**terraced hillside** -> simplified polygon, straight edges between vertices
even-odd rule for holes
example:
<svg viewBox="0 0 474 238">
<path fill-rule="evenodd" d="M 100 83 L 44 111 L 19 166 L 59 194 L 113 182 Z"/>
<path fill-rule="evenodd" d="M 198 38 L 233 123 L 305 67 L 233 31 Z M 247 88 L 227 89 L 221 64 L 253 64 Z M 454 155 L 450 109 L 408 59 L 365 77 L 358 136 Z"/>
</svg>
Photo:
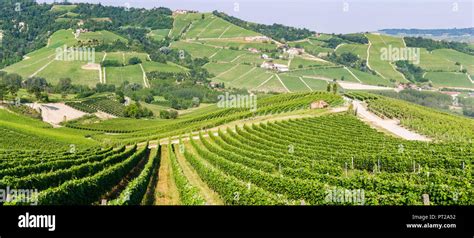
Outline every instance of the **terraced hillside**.
<svg viewBox="0 0 474 238">
<path fill-rule="evenodd" d="M 16 73 L 25 78 L 36 76 L 44 78 L 50 83 L 54 85 L 58 83 L 61 79 L 70 78 L 74 84 L 85 85 L 93 88 L 97 83 L 120 85 L 124 82 L 136 83 L 145 87 L 149 86 L 142 74 L 154 71 L 165 72 L 184 72 L 188 69 L 179 66 L 170 62 L 162 63 L 151 61 L 147 53 L 131 51 L 96 52 L 94 47 L 83 46 L 85 50 L 81 57 L 68 60 L 68 53 L 60 53 L 71 48 L 82 47 L 81 43 L 94 42 L 99 42 L 105 44 L 110 44 L 117 41 L 128 42 L 125 38 L 109 31 L 85 32 L 80 34 L 76 39 L 72 30 L 61 30 L 52 34 L 50 38 L 48 46 L 45 47 L 26 55 L 24 60 L 7 67 L 3 70 L 9 73 Z M 142 65 L 130 65 L 129 60 L 135 57 L 142 61 Z M 117 62 L 119 66 L 103 66 L 104 61 L 110 61 Z M 79 55 L 78 50 L 74 50 L 72 55 Z M 61 52 L 57 53 L 58 48 Z"/>
</svg>

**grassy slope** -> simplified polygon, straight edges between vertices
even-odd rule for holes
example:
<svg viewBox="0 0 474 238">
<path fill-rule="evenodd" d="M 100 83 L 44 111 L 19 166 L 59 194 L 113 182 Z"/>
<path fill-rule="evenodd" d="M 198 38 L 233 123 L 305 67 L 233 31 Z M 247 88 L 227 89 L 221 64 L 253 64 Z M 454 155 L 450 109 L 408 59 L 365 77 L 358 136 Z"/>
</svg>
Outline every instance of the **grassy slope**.
<svg viewBox="0 0 474 238">
<path fill-rule="evenodd" d="M 387 49 L 391 46 L 393 48 L 403 48 L 404 46 L 403 41 L 399 38 L 373 34 L 365 34 L 371 43 L 370 51 L 369 64 L 371 68 L 375 70 L 382 75 L 387 79 L 391 79 L 395 80 L 399 82 L 408 82 L 402 75 L 402 74 L 397 71 L 389 60 L 382 59 L 382 49 Z"/>
<path fill-rule="evenodd" d="M 38 120 L 33 119 L 12 113 L 0 108 L 0 128 L 9 131 L 10 133 L 5 133 L 1 139 L 3 145 L 10 145 L 9 149 L 34 149 L 47 148 L 52 145 L 67 148 L 72 144 L 78 147 L 92 146 L 96 143 L 84 137 L 84 135 L 88 132 L 72 130 L 67 128 L 54 129 L 48 124 Z M 34 148 L 20 148 L 21 144 L 31 146 Z M 14 137 L 10 137 L 9 135 L 13 135 L 18 134 Z M 16 146 L 11 146 L 12 144 L 16 144 Z M 19 139 L 24 137 L 24 140 Z M 31 144 L 32 141 L 36 144 Z"/>
<path fill-rule="evenodd" d="M 456 72 L 427 72 L 425 76 L 425 78 L 429 79 L 433 84 L 435 86 L 444 87 L 442 86 L 451 87 L 455 87 L 474 88 L 474 84 L 468 79 L 467 75 L 462 73 Z"/>
</svg>

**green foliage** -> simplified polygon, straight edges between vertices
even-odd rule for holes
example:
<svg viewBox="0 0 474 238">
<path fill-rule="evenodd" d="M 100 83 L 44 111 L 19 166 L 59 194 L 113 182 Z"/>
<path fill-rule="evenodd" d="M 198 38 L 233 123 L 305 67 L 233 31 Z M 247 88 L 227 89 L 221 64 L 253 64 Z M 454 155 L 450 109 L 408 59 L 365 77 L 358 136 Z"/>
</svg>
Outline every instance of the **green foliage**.
<svg viewBox="0 0 474 238">
<path fill-rule="evenodd" d="M 369 110 L 381 116 L 399 119 L 401 124 L 402 125 L 411 129 L 440 141 L 448 141 L 461 142 L 472 141 L 474 138 L 474 121 L 471 119 L 456 115 L 439 111 L 418 105 L 396 99 L 394 99 L 367 93 L 358 93 L 358 96 L 365 99 L 368 103 Z"/>
<path fill-rule="evenodd" d="M 452 103 L 452 97 L 448 95 L 437 92 L 427 91 L 422 91 L 410 89 L 406 89 L 399 92 L 390 91 L 386 90 L 375 91 L 371 91 L 371 93 L 377 94 L 388 97 L 399 99 L 410 102 L 420 105 L 432 108 L 443 110 L 448 110 Z"/>
<path fill-rule="evenodd" d="M 140 205 L 143 199 L 148 187 L 153 172 L 156 172 L 155 169 L 159 163 L 161 158 L 160 159 L 161 153 L 161 146 L 158 146 L 158 150 L 154 150 L 154 152 L 149 155 L 148 160 L 146 164 L 138 177 L 137 177 L 127 184 L 127 186 L 120 194 L 117 199 L 113 200 L 108 203 L 110 205 Z"/>
<path fill-rule="evenodd" d="M 422 68 L 411 63 L 407 60 L 400 60 L 395 62 L 398 71 L 400 71 L 405 77 L 407 79 L 412 82 L 426 82 L 429 80 L 424 78 L 423 77 L 424 71 Z"/>
<path fill-rule="evenodd" d="M 177 160 L 174 150 L 175 146 L 171 146 L 171 144 L 168 144 L 168 155 L 171 163 L 171 167 L 173 172 L 173 178 L 175 182 L 180 195 L 180 203 L 183 205 L 201 205 L 205 204 L 205 201 L 199 193 L 198 189 L 189 183 L 189 182 L 181 168 Z M 182 142 L 179 143 L 183 146 Z"/>
<path fill-rule="evenodd" d="M 121 67 L 124 65 L 122 64 L 116 60 L 104 60 L 101 64 L 102 67 Z"/>
<path fill-rule="evenodd" d="M 124 112 L 124 116 L 126 117 L 130 117 L 138 119 L 138 118 L 147 117 L 151 117 L 153 116 L 153 112 L 148 109 L 149 108 L 143 107 L 137 102 L 137 103 L 132 104 L 125 107 Z"/>
<path fill-rule="evenodd" d="M 38 194 L 38 205 L 49 205 L 60 204 L 64 205 L 71 204 L 80 204 L 84 205 L 93 203 L 98 201 L 101 195 L 105 194 L 109 190 L 115 185 L 133 168 L 144 158 L 148 151 L 147 147 L 145 146 L 130 157 L 91 176 L 76 180 L 70 180 L 57 187 L 51 188 L 44 190 Z"/>
<path fill-rule="evenodd" d="M 471 55 L 474 55 L 474 48 L 470 47 L 468 43 L 463 42 L 449 41 L 439 41 L 431 39 L 419 37 L 404 37 L 407 47 L 414 47 L 425 48 L 429 51 L 432 51 L 436 49 L 441 49 L 445 48 L 457 50 L 457 51 Z"/>
<path fill-rule="evenodd" d="M 137 57 L 133 57 L 129 59 L 128 63 L 129 65 L 133 65 L 142 63 L 141 59 Z"/>
<path fill-rule="evenodd" d="M 303 29 L 281 25 L 275 23 L 271 25 L 267 25 L 248 22 L 242 20 L 226 14 L 222 12 L 214 11 L 213 10 L 213 14 L 225 20 L 243 28 L 257 32 L 270 37 L 274 39 L 279 40 L 283 39 L 286 41 L 293 41 L 303 39 L 310 36 L 314 33 L 307 29 Z"/>
<path fill-rule="evenodd" d="M 175 110 L 161 110 L 160 113 L 160 118 L 165 119 L 176 119 L 178 116 L 178 112 Z"/>
</svg>

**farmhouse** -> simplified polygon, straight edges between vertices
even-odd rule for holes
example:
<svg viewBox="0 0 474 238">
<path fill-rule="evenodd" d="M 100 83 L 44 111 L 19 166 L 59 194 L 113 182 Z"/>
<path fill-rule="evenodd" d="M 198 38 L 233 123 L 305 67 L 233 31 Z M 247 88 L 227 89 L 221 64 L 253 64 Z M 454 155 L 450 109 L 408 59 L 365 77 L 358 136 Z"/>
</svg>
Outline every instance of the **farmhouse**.
<svg viewBox="0 0 474 238">
<path fill-rule="evenodd" d="M 254 48 L 249 48 L 248 50 L 253 53 L 259 53 L 260 51 L 258 49 Z"/>
<path fill-rule="evenodd" d="M 318 109 L 325 108 L 329 106 L 329 104 L 322 100 L 317 100 L 319 101 L 315 101 L 310 104 L 310 109 Z"/>
<path fill-rule="evenodd" d="M 274 64 L 271 62 L 265 62 L 259 67 L 267 69 L 272 69 L 274 68 Z"/>
<path fill-rule="evenodd" d="M 88 32 L 88 29 L 84 29 L 81 28 L 77 29 L 76 30 L 74 33 L 75 38 L 78 38 L 79 37 L 81 33 L 85 33 Z"/>
<path fill-rule="evenodd" d="M 286 50 L 287 53 L 291 55 L 300 55 L 304 53 L 305 51 L 304 49 L 298 48 L 288 48 L 290 49 Z"/>
<path fill-rule="evenodd" d="M 289 71 L 289 69 L 287 65 L 280 64 L 276 64 L 272 62 L 265 62 L 259 67 L 272 70 L 276 70 L 280 72 L 284 72 Z"/>
</svg>

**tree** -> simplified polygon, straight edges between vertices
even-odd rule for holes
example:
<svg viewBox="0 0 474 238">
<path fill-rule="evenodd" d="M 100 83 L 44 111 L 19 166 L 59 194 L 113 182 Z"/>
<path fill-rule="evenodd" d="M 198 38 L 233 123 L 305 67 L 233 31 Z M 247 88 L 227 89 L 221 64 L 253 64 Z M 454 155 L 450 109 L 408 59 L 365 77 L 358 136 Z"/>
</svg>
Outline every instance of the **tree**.
<svg viewBox="0 0 474 238">
<path fill-rule="evenodd" d="M 140 103 L 136 102 L 136 103 L 130 105 L 126 107 L 125 106 L 124 115 L 126 117 L 132 117 L 137 119 L 143 117 L 152 117 L 154 113 L 147 108 L 146 107 L 142 107 Z"/>
<path fill-rule="evenodd" d="M 205 14 L 202 14 L 201 17 L 201 19 L 205 19 Z"/>
<path fill-rule="evenodd" d="M 153 102 L 154 99 L 153 94 L 149 93 L 147 94 L 142 96 L 141 99 L 143 101 L 147 103 L 149 103 Z"/>
<path fill-rule="evenodd" d="M 7 90 L 11 95 L 16 96 L 20 88 L 21 88 L 22 78 L 20 75 L 16 74 L 7 74 L 3 79 L 4 83 L 6 84 Z"/>
<path fill-rule="evenodd" d="M 2 82 L 0 82 L 0 102 L 2 102 L 4 98 L 4 97 L 7 93 L 8 92 L 6 84 L 5 84 Z"/>
<path fill-rule="evenodd" d="M 327 86 L 327 90 L 326 88 L 327 92 L 329 92 L 331 91 L 331 84 L 328 83 Z"/>
<path fill-rule="evenodd" d="M 175 110 L 170 109 L 168 110 L 161 110 L 160 113 L 160 118 L 165 119 L 176 119 L 178 116 L 178 112 Z"/>
<path fill-rule="evenodd" d="M 61 78 L 56 86 L 56 91 L 61 93 L 65 93 L 67 94 L 71 89 L 72 91 L 73 87 L 72 82 L 70 78 Z"/>
<path fill-rule="evenodd" d="M 337 83 L 334 83 L 333 86 L 332 90 L 333 88 L 333 93 L 336 94 L 338 89 Z"/>
<path fill-rule="evenodd" d="M 129 59 L 128 64 L 130 65 L 134 65 L 142 63 L 141 59 L 137 57 L 133 57 Z"/>
<path fill-rule="evenodd" d="M 116 94 L 116 100 L 121 103 L 124 103 L 125 101 L 124 93 L 121 91 L 117 91 Z"/>
<path fill-rule="evenodd" d="M 28 93 L 34 94 L 37 100 L 41 100 L 42 96 L 41 93 L 47 89 L 48 85 L 47 81 L 44 78 L 38 77 L 30 77 L 32 78 L 28 78 L 25 82 L 25 88 L 27 89 Z"/>
</svg>

